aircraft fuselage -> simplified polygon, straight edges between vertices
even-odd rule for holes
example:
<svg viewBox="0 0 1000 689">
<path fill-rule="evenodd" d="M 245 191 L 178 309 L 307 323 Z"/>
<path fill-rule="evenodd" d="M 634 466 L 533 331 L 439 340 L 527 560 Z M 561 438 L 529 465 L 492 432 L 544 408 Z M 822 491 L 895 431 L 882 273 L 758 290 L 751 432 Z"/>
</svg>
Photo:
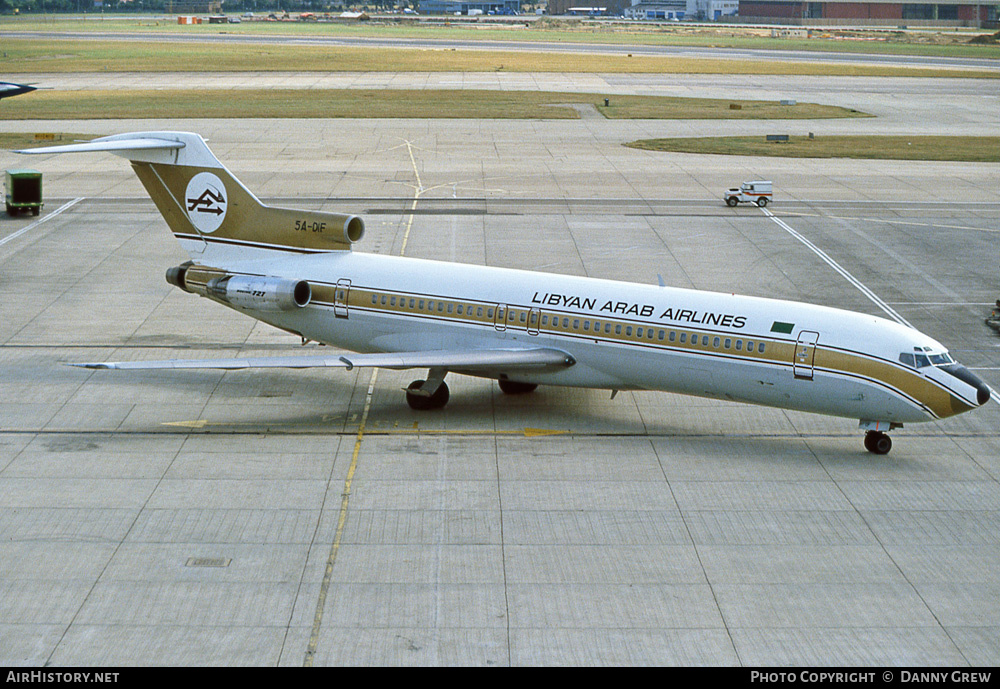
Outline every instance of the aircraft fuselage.
<svg viewBox="0 0 1000 689">
<path fill-rule="evenodd" d="M 309 281 L 314 297 L 307 308 L 276 312 L 241 311 L 312 340 L 360 352 L 377 352 L 494 347 L 512 344 L 561 349 L 571 354 L 577 364 L 561 370 L 471 373 L 520 382 L 618 390 L 660 390 L 896 424 L 943 418 L 982 405 L 989 391 L 971 375 L 955 376 L 956 365 L 941 344 L 913 329 L 879 317 L 803 303 L 581 277 L 349 252 L 335 252 L 266 261 L 269 275 Z M 900 358 L 937 356 L 939 365 L 910 365 Z M 233 267 L 254 274 L 254 260 Z"/>
</svg>

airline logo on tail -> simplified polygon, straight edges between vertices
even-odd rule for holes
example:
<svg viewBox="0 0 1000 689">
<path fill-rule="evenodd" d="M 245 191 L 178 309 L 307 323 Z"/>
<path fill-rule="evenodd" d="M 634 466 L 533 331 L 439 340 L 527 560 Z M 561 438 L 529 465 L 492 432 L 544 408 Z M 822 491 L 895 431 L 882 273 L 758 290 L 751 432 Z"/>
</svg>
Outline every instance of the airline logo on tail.
<svg viewBox="0 0 1000 689">
<path fill-rule="evenodd" d="M 227 204 L 224 183 L 215 175 L 208 172 L 201 172 L 192 177 L 187 186 L 185 195 L 187 215 L 192 223 L 199 232 L 209 234 L 217 230 L 226 218 Z"/>
</svg>

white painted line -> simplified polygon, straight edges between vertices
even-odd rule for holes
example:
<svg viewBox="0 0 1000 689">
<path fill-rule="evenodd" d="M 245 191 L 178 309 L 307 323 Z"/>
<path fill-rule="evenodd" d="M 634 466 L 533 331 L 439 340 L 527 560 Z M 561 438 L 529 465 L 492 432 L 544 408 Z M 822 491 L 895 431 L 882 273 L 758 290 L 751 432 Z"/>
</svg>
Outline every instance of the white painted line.
<svg viewBox="0 0 1000 689">
<path fill-rule="evenodd" d="M 808 248 L 866 296 L 870 300 L 890 317 L 897 322 L 912 328 L 914 327 L 870 289 L 818 247 L 779 218 L 766 208 L 761 208 L 763 213 Z"/>
<path fill-rule="evenodd" d="M 0 246 L 1 246 L 13 240 L 67 210 L 84 199 L 84 197 L 78 197 L 70 201 L 51 213 L 45 216 L 14 233 L 0 240 Z"/>
</svg>

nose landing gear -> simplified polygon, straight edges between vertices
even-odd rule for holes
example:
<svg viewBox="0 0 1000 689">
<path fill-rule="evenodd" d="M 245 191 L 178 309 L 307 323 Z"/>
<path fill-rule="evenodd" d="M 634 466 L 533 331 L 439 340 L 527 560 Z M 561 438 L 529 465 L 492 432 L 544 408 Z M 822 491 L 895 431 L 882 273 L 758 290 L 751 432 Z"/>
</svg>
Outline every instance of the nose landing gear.
<svg viewBox="0 0 1000 689">
<path fill-rule="evenodd" d="M 896 428 L 901 428 L 903 424 L 895 422 L 861 420 L 859 423 L 859 429 L 866 431 L 864 439 L 864 448 L 875 455 L 885 455 L 891 450 L 892 444 L 891 438 L 886 433 Z"/>
<path fill-rule="evenodd" d="M 878 431 L 869 431 L 865 433 L 864 441 L 864 445 L 867 450 L 873 454 L 882 455 L 886 454 L 891 450 L 892 444 L 891 438 L 885 433 Z"/>
</svg>

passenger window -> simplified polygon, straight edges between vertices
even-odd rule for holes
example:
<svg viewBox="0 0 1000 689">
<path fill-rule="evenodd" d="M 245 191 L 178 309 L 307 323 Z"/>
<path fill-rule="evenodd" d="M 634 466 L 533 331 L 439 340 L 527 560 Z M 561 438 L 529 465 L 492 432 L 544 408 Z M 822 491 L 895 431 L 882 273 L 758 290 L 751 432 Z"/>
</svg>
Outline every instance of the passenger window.
<svg viewBox="0 0 1000 689">
<path fill-rule="evenodd" d="M 626 326 L 626 336 L 631 338 L 633 329 L 632 326 Z"/>
<path fill-rule="evenodd" d="M 663 342 L 665 335 L 665 331 L 663 330 L 659 330 L 658 335 L 658 339 Z"/>
<path fill-rule="evenodd" d="M 589 331 L 590 322 L 588 321 L 584 321 L 583 326 L 584 331 Z"/>
<path fill-rule="evenodd" d="M 494 316 L 494 310 L 490 307 L 487 311 L 487 318 L 492 319 Z"/>
<path fill-rule="evenodd" d="M 679 338 L 680 343 L 686 343 L 687 334 L 682 332 L 680 335 L 680 340 Z"/>
<path fill-rule="evenodd" d="M 444 303 L 440 302 L 438 302 L 437 306 L 437 310 L 438 312 L 442 312 L 444 309 Z"/>
<path fill-rule="evenodd" d="M 765 347 L 766 343 L 760 343 L 758 347 L 758 352 L 762 354 L 765 352 Z"/>
<path fill-rule="evenodd" d="M 729 349 L 731 345 L 731 339 L 727 338 L 724 342 L 724 347 L 725 349 Z"/>
<path fill-rule="evenodd" d="M 612 329 L 612 324 L 610 323 L 605 323 L 605 325 L 604 330 L 605 334 L 610 334 Z"/>
<path fill-rule="evenodd" d="M 747 344 L 747 351 L 749 352 L 753 352 L 754 350 L 754 342 L 752 341 L 748 341 Z"/>
<path fill-rule="evenodd" d="M 464 308 L 461 304 L 457 306 L 456 310 L 458 315 L 463 315 L 463 312 Z"/>
<path fill-rule="evenodd" d="M 642 327 L 638 327 L 636 331 L 636 334 L 638 338 L 642 338 L 643 336 L 643 329 Z"/>
<path fill-rule="evenodd" d="M 740 340 L 736 340 L 735 344 L 735 348 L 738 352 L 742 350 L 742 341 Z"/>
<path fill-rule="evenodd" d="M 621 335 L 622 331 L 622 327 L 620 324 L 615 326 L 615 334 L 617 335 Z"/>
<path fill-rule="evenodd" d="M 483 315 L 483 308 L 481 307 L 477 307 L 476 312 L 477 317 L 482 317 Z M 490 317 L 492 317 L 492 313 L 491 312 Z"/>
<path fill-rule="evenodd" d="M 670 331 L 668 339 L 670 342 L 674 342 L 676 338 L 676 334 L 674 331 Z"/>
<path fill-rule="evenodd" d="M 450 315 L 453 311 L 453 304 L 451 304 L 449 303 L 447 307 L 447 311 Z"/>
<path fill-rule="evenodd" d="M 573 324 L 573 329 L 575 330 L 579 329 L 580 322 L 579 319 L 574 319 Z"/>
<path fill-rule="evenodd" d="M 375 305 L 378 303 L 378 299 L 377 295 L 373 294 L 372 297 L 372 304 Z M 342 298 L 342 293 L 338 293 L 338 298 Z"/>
<path fill-rule="evenodd" d="M 717 348 L 720 346 L 720 339 L 719 337 L 715 337 L 714 340 L 714 347 Z"/>
</svg>

